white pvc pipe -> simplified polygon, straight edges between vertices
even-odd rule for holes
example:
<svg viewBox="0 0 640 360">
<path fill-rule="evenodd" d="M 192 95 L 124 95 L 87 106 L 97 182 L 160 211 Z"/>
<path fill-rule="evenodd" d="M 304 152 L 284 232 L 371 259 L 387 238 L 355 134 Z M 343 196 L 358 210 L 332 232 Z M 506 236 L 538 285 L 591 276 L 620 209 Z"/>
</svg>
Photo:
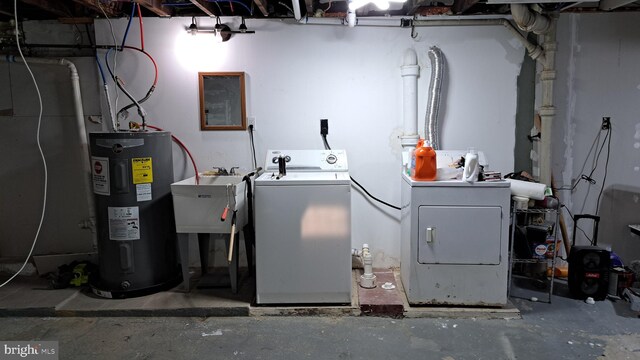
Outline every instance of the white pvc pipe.
<svg viewBox="0 0 640 360">
<path fill-rule="evenodd" d="M 403 116 L 404 132 L 401 138 L 401 144 L 404 150 L 408 151 L 416 146 L 419 137 L 418 132 L 417 101 L 417 79 L 420 72 L 420 68 L 417 62 L 417 53 L 412 49 L 406 49 L 404 56 L 403 64 L 401 67 L 401 74 L 403 81 Z"/>
<path fill-rule="evenodd" d="M 549 19 L 545 16 L 531 11 L 526 4 L 510 4 L 511 12 L 514 20 L 521 29 L 528 32 L 533 32 L 536 34 L 544 34 L 549 31 L 551 24 Z"/>
<path fill-rule="evenodd" d="M 293 0 L 292 2 L 292 6 L 294 14 L 294 17 L 296 21 L 301 21 L 302 19 L 301 11 L 299 1 L 297 0 Z"/>
<path fill-rule="evenodd" d="M 92 177 L 91 167 L 84 115 L 79 78 L 78 72 L 74 63 L 66 59 L 26 58 L 25 60 L 30 64 L 40 64 L 65 66 L 69 69 L 73 95 L 76 124 L 78 132 L 82 167 L 84 175 L 85 191 L 89 210 L 89 224 L 84 225 L 91 229 L 94 250 L 97 249 L 97 233 L 95 230 L 95 223 L 96 219 L 91 177 Z M 7 55 L 6 57 L 0 57 L 0 60 L 12 63 L 22 63 L 22 59 L 14 56 Z"/>
</svg>

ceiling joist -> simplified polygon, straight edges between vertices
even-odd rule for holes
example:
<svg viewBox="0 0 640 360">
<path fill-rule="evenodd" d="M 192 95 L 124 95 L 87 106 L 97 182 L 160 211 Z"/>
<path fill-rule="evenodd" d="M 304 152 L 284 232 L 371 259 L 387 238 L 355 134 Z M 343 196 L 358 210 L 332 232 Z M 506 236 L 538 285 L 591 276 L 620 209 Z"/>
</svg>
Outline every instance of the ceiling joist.
<svg viewBox="0 0 640 360">
<path fill-rule="evenodd" d="M 24 3 L 36 7 L 49 13 L 57 17 L 68 17 L 72 15 L 69 10 L 61 6 L 59 2 L 50 1 L 44 0 L 20 0 Z"/>
<path fill-rule="evenodd" d="M 111 2 L 106 4 L 102 4 L 97 0 L 72 0 L 76 3 L 89 8 L 94 11 L 100 14 L 105 13 L 109 17 L 117 17 L 121 14 L 116 2 Z M 50 0 L 46 2 L 52 3 Z"/>
<path fill-rule="evenodd" d="M 267 10 L 267 1 L 265 0 L 254 0 L 254 2 L 262 14 L 263 16 L 268 17 L 269 15 L 268 11 Z"/>
<path fill-rule="evenodd" d="M 216 16 L 211 5 L 208 3 L 202 0 L 190 0 L 190 2 L 200 9 L 202 11 L 208 16 L 210 17 L 214 17 Z"/>
<path fill-rule="evenodd" d="M 172 12 L 170 8 L 162 5 L 162 0 L 137 0 L 136 2 L 138 3 L 155 14 L 160 17 L 168 17 L 172 16 Z"/>
</svg>

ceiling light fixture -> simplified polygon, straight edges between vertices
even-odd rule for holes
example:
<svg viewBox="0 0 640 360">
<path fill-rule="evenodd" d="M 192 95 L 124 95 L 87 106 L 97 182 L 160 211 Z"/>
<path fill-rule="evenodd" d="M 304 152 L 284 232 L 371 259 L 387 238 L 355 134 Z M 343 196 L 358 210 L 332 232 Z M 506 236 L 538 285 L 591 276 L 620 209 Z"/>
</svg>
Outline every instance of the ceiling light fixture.
<svg viewBox="0 0 640 360">
<path fill-rule="evenodd" d="M 197 34 L 198 30 L 195 17 L 192 17 L 192 21 L 191 25 L 187 28 L 187 32 L 194 36 Z"/>
</svg>

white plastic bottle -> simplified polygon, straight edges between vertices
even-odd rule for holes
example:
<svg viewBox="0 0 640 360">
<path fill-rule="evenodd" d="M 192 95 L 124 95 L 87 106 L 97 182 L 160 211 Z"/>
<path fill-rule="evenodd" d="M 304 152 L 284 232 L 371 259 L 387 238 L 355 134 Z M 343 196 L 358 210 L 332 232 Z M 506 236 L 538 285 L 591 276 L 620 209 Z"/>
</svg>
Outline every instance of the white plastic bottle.
<svg viewBox="0 0 640 360">
<path fill-rule="evenodd" d="M 475 149 L 471 148 L 468 152 L 465 157 L 465 163 L 464 170 L 462 176 L 462 180 L 472 183 L 478 180 L 479 171 L 478 154 Z"/>
</svg>

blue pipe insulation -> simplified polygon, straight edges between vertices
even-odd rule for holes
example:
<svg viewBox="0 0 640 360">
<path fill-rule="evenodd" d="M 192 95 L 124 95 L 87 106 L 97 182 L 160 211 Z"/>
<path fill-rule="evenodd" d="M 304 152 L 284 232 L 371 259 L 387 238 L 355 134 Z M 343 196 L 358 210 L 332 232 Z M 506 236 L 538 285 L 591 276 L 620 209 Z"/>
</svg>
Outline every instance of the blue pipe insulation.
<svg viewBox="0 0 640 360">
<path fill-rule="evenodd" d="M 107 84 L 106 78 L 101 64 L 99 60 L 99 58 L 97 54 L 96 55 L 96 60 L 99 70 L 100 73 L 103 81 L 103 84 Z"/>
<path fill-rule="evenodd" d="M 135 2 L 132 1 L 132 6 L 131 13 L 129 19 L 123 38 L 121 47 L 124 48 L 126 40 L 130 27 L 133 18 L 135 14 L 136 5 Z"/>
</svg>

